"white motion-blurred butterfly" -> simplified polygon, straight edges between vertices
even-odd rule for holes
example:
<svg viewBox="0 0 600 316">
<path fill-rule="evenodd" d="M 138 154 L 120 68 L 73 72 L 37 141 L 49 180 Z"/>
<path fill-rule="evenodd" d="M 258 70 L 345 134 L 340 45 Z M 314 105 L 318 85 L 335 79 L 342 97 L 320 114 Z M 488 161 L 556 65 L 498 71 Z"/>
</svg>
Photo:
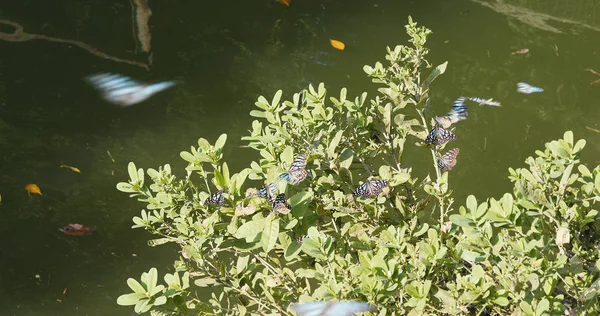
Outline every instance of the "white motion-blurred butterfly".
<svg viewBox="0 0 600 316">
<path fill-rule="evenodd" d="M 173 81 L 167 81 L 149 84 L 140 83 L 128 77 L 116 74 L 104 73 L 90 75 L 84 79 L 86 81 L 102 93 L 102 97 L 109 102 L 123 107 L 133 105 L 142 102 L 159 92 L 169 88 L 177 84 Z"/>
<path fill-rule="evenodd" d="M 354 301 L 330 301 L 326 302 L 317 302 L 293 304 L 290 308 L 301 316 L 350 316 L 358 313 L 372 310 L 375 308 L 367 303 Z"/>
</svg>

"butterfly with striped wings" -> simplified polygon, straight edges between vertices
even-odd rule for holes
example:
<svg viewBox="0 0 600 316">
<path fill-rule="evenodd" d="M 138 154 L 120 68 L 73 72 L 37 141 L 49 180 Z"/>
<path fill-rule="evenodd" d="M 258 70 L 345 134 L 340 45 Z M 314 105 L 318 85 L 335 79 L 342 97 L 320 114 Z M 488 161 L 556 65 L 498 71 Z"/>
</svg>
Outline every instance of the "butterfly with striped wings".
<svg viewBox="0 0 600 316">
<path fill-rule="evenodd" d="M 467 119 L 468 113 L 466 102 L 467 98 L 463 97 L 459 97 L 453 103 L 451 111 L 445 116 L 439 116 L 435 117 L 436 122 L 445 129 L 450 127 L 453 124 L 459 121 Z"/>
<path fill-rule="evenodd" d="M 441 156 L 438 160 L 438 166 L 440 170 L 441 173 L 452 170 L 457 163 L 457 157 L 460 151 L 459 148 L 454 148 L 449 150 Z"/>
<path fill-rule="evenodd" d="M 517 83 L 517 91 L 524 94 L 529 94 L 537 92 L 542 92 L 545 90 L 544 89 L 530 85 L 530 84 L 524 82 L 521 82 Z"/>
<path fill-rule="evenodd" d="M 457 139 L 456 135 L 452 131 L 444 129 L 441 125 L 437 124 L 430 132 L 427 136 L 425 140 L 425 144 L 430 145 L 441 145 L 447 142 L 452 141 Z"/>
<path fill-rule="evenodd" d="M 262 188 L 258 190 L 258 196 L 267 200 L 272 201 L 277 193 L 277 182 L 273 182 L 268 185 L 266 185 Z"/>
<path fill-rule="evenodd" d="M 105 73 L 100 73 L 86 77 L 85 80 L 96 89 L 101 92 L 103 98 L 107 101 L 123 107 L 133 105 L 144 101 L 153 95 L 169 88 L 177 84 L 173 81 L 167 81 L 150 84 L 146 84 L 138 82 L 128 77 L 117 74 Z"/>
<path fill-rule="evenodd" d="M 224 190 L 222 189 L 218 191 L 209 196 L 205 201 L 205 205 L 214 205 L 223 206 L 225 202 L 224 195 L 223 197 Z"/>
<path fill-rule="evenodd" d="M 277 212 L 281 214 L 289 214 L 291 210 L 291 206 L 290 205 L 287 201 L 284 193 L 280 193 L 274 200 L 272 204 L 272 209 Z"/>
<path fill-rule="evenodd" d="M 290 308 L 300 316 L 351 316 L 357 313 L 369 311 L 375 308 L 368 303 L 355 301 L 325 301 L 323 302 L 297 303 L 290 306 Z"/>
<path fill-rule="evenodd" d="M 501 103 L 497 101 L 495 101 L 491 98 L 489 99 L 485 99 L 477 97 L 468 97 L 469 100 L 474 102 L 479 103 L 479 105 L 499 106 L 501 106 Z"/>
<path fill-rule="evenodd" d="M 305 154 L 299 154 L 295 159 L 291 165 L 287 172 L 280 175 L 280 179 L 284 180 L 288 182 L 293 185 L 298 184 L 307 178 L 308 173 L 306 169 L 306 163 L 307 159 Z"/>
<path fill-rule="evenodd" d="M 356 188 L 353 193 L 353 197 L 360 197 L 367 198 L 379 195 L 383 190 L 383 189 L 389 185 L 389 182 L 385 180 L 373 179 L 374 180 L 369 180 L 363 183 Z"/>
</svg>

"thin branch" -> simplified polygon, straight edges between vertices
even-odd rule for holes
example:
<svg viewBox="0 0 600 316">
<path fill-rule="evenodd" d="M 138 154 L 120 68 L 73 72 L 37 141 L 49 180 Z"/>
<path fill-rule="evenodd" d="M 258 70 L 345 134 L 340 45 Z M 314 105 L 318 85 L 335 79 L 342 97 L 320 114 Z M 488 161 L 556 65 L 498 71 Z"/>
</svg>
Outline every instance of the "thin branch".
<svg viewBox="0 0 600 316">
<path fill-rule="evenodd" d="M 62 39 L 44 35 L 42 34 L 36 34 L 24 32 L 23 26 L 15 22 L 4 20 L 0 20 L 0 24 L 8 25 L 14 27 L 15 29 L 13 33 L 8 33 L 0 32 L 0 40 L 12 42 L 22 42 L 34 40 L 43 40 L 76 46 L 81 48 L 98 57 L 118 62 L 140 67 L 149 70 L 149 66 L 147 64 L 135 61 L 122 59 L 114 56 L 109 55 L 88 44 L 79 41 L 67 39 Z"/>
</svg>

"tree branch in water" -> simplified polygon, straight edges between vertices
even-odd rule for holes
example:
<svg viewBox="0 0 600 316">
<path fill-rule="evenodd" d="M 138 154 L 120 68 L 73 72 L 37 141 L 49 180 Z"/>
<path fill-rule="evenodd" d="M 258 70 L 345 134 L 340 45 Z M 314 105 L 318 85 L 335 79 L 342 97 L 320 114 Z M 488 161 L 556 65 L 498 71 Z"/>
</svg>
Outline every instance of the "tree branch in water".
<svg viewBox="0 0 600 316">
<path fill-rule="evenodd" d="M 13 33 L 8 33 L 0 32 L 0 40 L 12 42 L 21 42 L 33 40 L 43 40 L 77 46 L 89 52 L 98 57 L 118 62 L 136 66 L 149 70 L 149 66 L 145 63 L 129 60 L 122 59 L 114 56 L 109 55 L 88 44 L 79 41 L 67 39 L 62 39 L 44 35 L 42 34 L 34 34 L 25 32 L 22 26 L 18 23 L 6 20 L 0 20 L 0 24 L 3 24 L 11 26 L 15 29 Z"/>
</svg>

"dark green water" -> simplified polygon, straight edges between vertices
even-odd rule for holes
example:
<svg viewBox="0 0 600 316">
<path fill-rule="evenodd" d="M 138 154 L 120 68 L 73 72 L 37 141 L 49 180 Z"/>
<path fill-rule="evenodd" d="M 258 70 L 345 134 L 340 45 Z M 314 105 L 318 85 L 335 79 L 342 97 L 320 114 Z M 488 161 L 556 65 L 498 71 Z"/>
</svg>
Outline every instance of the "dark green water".
<svg viewBox="0 0 600 316">
<path fill-rule="evenodd" d="M 523 160 L 547 141 L 558 138 L 567 130 L 574 130 L 575 137 L 589 140 L 583 159 L 593 164 L 600 158 L 600 135 L 585 127 L 600 129 L 600 85 L 589 86 L 589 82 L 600 78 L 583 70 L 592 67 L 600 72 L 600 3 L 594 0 L 498 1 L 494 0 L 350 1 L 320 1 L 294 0 L 289 8 L 273 1 L 151 1 L 154 63 L 151 71 L 98 58 L 78 48 L 42 41 L 15 43 L 0 41 L 0 238 L 0 315 L 130 315 L 133 309 L 116 306 L 115 299 L 128 291 L 125 280 L 157 265 L 162 276 L 178 254 L 171 248 L 147 248 L 148 234 L 130 229 L 132 216 L 139 214 L 142 206 L 116 190 L 115 184 L 126 179 L 126 164 L 133 160 L 144 169 L 168 163 L 176 167 L 183 167 L 179 154 L 202 136 L 212 141 L 223 132 L 230 134 L 226 157 L 237 171 L 250 161 L 252 153 L 239 148 L 239 139 L 250 128 L 249 112 L 259 94 L 270 96 L 281 87 L 286 97 L 309 83 L 325 82 L 334 96 L 345 85 L 352 96 L 375 88 L 362 72 L 362 66 L 384 58 L 385 47 L 405 42 L 404 26 L 407 14 L 435 32 L 430 38 L 430 61 L 436 64 L 449 60 L 448 72 L 434 83 L 432 105 L 435 113 L 445 113 L 454 99 L 461 95 L 492 97 L 504 103 L 500 108 L 472 106 L 468 120 L 458 125 L 456 146 L 462 150 L 451 180 L 460 203 L 469 192 L 479 197 L 498 196 L 510 188 L 506 168 L 523 166 Z M 118 57 L 135 59 L 130 6 L 127 1 L 68 1 L 52 2 L 33 0 L 0 3 L 0 18 L 21 23 L 27 32 L 80 40 Z M 182 84 L 137 106 L 122 109 L 109 106 L 81 81 L 82 76 L 101 71 L 110 71 L 149 80 L 176 79 Z M 97 227 L 95 235 L 83 237 L 65 236 L 56 229 L 72 222 Z M 544 87 L 545 93 L 526 95 L 515 92 L 518 80 Z M 336 51 L 328 45 L 330 37 L 347 43 L 346 51 Z M 415 153 L 404 163 L 420 165 L 429 153 Z M 44 196 L 30 196 L 23 187 L 36 182 Z M 62 164 L 77 166 L 82 174 L 58 167 Z M 510 55 L 521 47 L 530 49 L 529 55 Z"/>
</svg>

